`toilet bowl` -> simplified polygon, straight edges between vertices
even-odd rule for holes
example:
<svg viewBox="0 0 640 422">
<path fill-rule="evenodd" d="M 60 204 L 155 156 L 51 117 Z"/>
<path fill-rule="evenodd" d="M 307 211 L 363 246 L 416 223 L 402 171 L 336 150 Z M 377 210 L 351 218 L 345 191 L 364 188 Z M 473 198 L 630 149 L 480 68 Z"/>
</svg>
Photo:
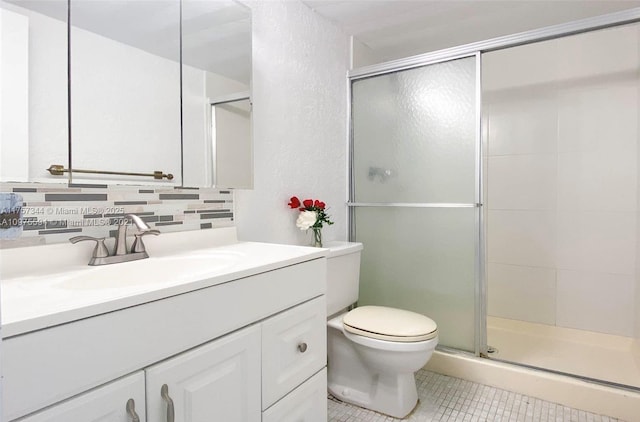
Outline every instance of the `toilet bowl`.
<svg viewBox="0 0 640 422">
<path fill-rule="evenodd" d="M 425 365 L 430 358 L 438 342 L 437 323 L 424 315 L 404 310 L 380 306 L 362 306 L 346 312 L 347 307 L 357 301 L 361 243 L 334 242 L 329 245 L 327 291 L 328 315 L 328 386 L 329 392 L 338 399 L 397 418 L 405 418 L 417 404 L 417 393 L 414 373 Z"/>
</svg>

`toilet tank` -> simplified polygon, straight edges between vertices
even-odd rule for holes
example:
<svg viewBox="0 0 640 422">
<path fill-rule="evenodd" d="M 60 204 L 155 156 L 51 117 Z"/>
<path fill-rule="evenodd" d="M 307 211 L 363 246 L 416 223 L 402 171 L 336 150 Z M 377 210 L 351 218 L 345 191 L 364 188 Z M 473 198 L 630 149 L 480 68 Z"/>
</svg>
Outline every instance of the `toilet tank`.
<svg viewBox="0 0 640 422">
<path fill-rule="evenodd" d="M 327 291 L 326 295 L 327 307 L 327 315 L 330 316 L 344 309 L 358 300 L 361 251 L 363 247 L 362 243 L 348 242 L 329 242 L 324 245 L 330 251 L 327 257 Z"/>
</svg>

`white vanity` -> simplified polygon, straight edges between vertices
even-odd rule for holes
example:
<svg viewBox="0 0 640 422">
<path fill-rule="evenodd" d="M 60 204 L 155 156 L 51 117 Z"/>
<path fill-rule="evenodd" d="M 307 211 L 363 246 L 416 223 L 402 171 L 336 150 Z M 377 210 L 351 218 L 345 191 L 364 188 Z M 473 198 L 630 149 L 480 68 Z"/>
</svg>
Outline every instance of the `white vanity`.
<svg viewBox="0 0 640 422">
<path fill-rule="evenodd" d="M 29 248 L 33 265 L 23 257 L 22 267 L 15 261 L 24 250 L 2 250 L 2 324 L 3 421 L 58 421 L 63 422 L 111 421 L 126 422 L 252 421 L 275 422 L 294 421 L 323 422 L 327 420 L 326 389 L 326 249 L 235 241 L 234 228 L 166 234 L 148 241 L 149 259 L 100 267 L 85 266 L 91 250 L 66 244 Z"/>
</svg>

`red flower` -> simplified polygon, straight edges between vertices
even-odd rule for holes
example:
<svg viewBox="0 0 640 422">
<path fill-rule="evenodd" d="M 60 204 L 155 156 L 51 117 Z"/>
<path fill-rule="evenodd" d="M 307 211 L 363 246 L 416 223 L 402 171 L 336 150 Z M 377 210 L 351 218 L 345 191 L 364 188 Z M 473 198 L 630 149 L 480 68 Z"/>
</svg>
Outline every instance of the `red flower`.
<svg viewBox="0 0 640 422">
<path fill-rule="evenodd" d="M 292 209 L 296 209 L 301 212 L 308 211 L 312 211 L 316 215 L 315 222 L 311 227 L 315 229 L 318 229 L 322 228 L 324 223 L 328 225 L 334 224 L 330 219 L 325 210 L 326 204 L 319 200 L 310 199 L 306 199 L 301 203 L 298 197 L 292 196 L 288 205 Z"/>
<path fill-rule="evenodd" d="M 292 209 L 300 207 L 300 200 L 295 196 L 294 196 L 290 198 L 290 202 L 288 204 Z"/>
</svg>

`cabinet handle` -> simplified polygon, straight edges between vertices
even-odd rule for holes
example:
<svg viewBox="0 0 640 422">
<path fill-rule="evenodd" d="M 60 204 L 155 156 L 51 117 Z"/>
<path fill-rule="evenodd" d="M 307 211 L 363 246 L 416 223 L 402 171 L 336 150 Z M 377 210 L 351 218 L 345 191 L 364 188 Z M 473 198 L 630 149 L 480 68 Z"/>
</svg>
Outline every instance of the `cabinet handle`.
<svg viewBox="0 0 640 422">
<path fill-rule="evenodd" d="M 126 404 L 126 410 L 131 419 L 131 422 L 140 422 L 139 416 L 138 415 L 135 410 L 135 403 L 133 399 L 129 399 Z"/>
<path fill-rule="evenodd" d="M 175 418 L 175 414 L 174 405 L 173 401 L 169 395 L 168 387 L 167 384 L 163 384 L 161 388 L 161 394 L 162 398 L 166 401 L 167 405 L 167 422 L 174 422 Z"/>
<path fill-rule="evenodd" d="M 307 348 L 308 348 L 307 343 L 303 342 L 303 343 L 298 344 L 297 349 L 302 353 L 306 352 Z"/>
</svg>

